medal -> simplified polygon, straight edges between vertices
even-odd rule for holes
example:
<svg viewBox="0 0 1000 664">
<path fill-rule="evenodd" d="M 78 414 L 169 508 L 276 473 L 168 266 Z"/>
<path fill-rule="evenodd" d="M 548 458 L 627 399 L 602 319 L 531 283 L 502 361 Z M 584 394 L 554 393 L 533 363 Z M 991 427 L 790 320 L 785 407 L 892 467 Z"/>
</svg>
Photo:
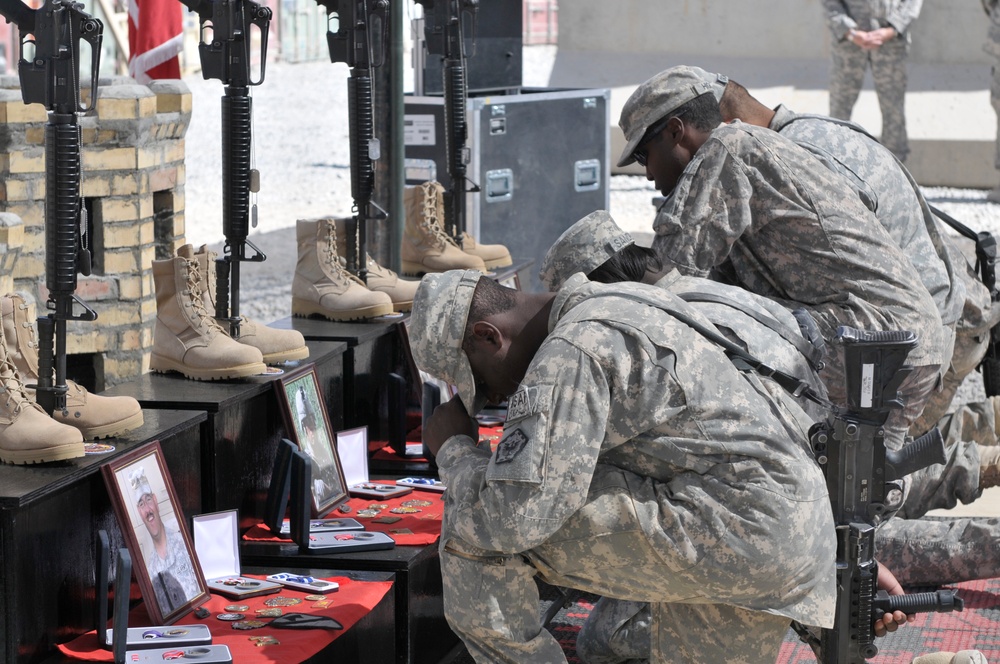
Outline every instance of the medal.
<svg viewBox="0 0 1000 664">
<path fill-rule="evenodd" d="M 397 507 L 390 510 L 391 513 L 396 514 L 411 514 L 420 512 L 421 510 L 415 507 Z"/>
<path fill-rule="evenodd" d="M 227 605 L 224 609 L 227 612 L 243 612 L 249 609 L 249 605 L 237 604 Z"/>
<path fill-rule="evenodd" d="M 271 608 L 257 609 L 255 612 L 258 617 L 278 617 L 282 615 L 282 609 L 277 607 Z"/>
<path fill-rule="evenodd" d="M 310 595 L 306 595 L 304 599 L 308 601 L 319 601 L 327 599 L 325 595 L 319 595 L 314 594 Z"/>
<path fill-rule="evenodd" d="M 271 636 L 249 636 L 249 640 L 254 643 L 255 646 L 260 647 L 270 645 L 280 645 L 279 641 L 275 638 Z"/>
<path fill-rule="evenodd" d="M 413 500 L 408 500 L 400 504 L 403 507 L 425 507 L 433 505 L 432 501 L 415 499 L 411 499 Z"/>
<path fill-rule="evenodd" d="M 369 509 L 365 509 L 357 511 L 357 516 L 360 518 L 369 518 L 376 517 L 380 514 L 379 510 Z"/>
<path fill-rule="evenodd" d="M 244 613 L 229 612 L 231 613 L 223 613 L 216 616 L 219 620 L 232 622 L 242 620 L 246 617 Z"/>
<path fill-rule="evenodd" d="M 302 599 L 280 596 L 271 598 L 264 601 L 265 606 L 272 607 L 285 607 L 294 606 L 301 603 Z"/>
<path fill-rule="evenodd" d="M 242 621 L 232 622 L 232 628 L 240 630 L 247 630 L 256 629 L 264 626 L 268 623 L 260 620 L 240 620 Z"/>
</svg>

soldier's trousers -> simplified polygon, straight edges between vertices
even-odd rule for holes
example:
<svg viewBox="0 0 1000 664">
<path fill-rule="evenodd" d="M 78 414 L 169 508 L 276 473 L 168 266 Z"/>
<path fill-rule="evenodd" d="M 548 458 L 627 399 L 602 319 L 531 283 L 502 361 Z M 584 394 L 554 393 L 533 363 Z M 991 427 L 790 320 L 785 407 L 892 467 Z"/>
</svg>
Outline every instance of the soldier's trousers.
<svg viewBox="0 0 1000 664">
<path fill-rule="evenodd" d="M 850 121 L 852 111 L 860 92 L 866 68 L 870 65 L 882 118 L 881 143 L 901 160 L 905 161 L 909 151 L 905 117 L 905 94 L 907 86 L 907 76 L 906 61 L 908 45 L 904 39 L 896 38 L 871 51 L 866 51 L 846 40 L 840 40 L 831 45 L 832 61 L 830 83 L 830 116 Z"/>
<path fill-rule="evenodd" d="M 558 642 L 541 624 L 536 574 L 551 584 L 611 596 L 653 602 L 649 644 L 645 657 L 656 663 L 692 662 L 773 663 L 789 626 L 790 618 L 710 601 L 710 581 L 698 587 L 690 580 L 698 575 L 713 576 L 713 571 L 677 569 L 678 560 L 653 545 L 643 530 L 648 501 L 641 509 L 632 505 L 634 489 L 622 479 L 628 473 L 599 471 L 595 476 L 587 504 L 555 534 L 538 547 L 521 555 L 492 555 L 455 538 L 446 509 L 440 549 L 445 615 L 478 663 L 561 664 L 567 661 Z M 728 557 L 736 561 L 732 573 L 745 597 L 755 595 L 756 589 L 774 583 L 777 575 L 750 572 L 741 577 L 745 551 Z M 786 569 L 773 560 L 789 554 L 766 552 L 748 543 L 746 548 L 764 564 L 770 558 L 772 569 Z M 812 550 L 807 532 L 788 541 L 789 546 Z M 718 569 L 713 562 L 705 562 L 705 570 Z M 719 583 L 734 584 L 728 577 Z"/>
</svg>

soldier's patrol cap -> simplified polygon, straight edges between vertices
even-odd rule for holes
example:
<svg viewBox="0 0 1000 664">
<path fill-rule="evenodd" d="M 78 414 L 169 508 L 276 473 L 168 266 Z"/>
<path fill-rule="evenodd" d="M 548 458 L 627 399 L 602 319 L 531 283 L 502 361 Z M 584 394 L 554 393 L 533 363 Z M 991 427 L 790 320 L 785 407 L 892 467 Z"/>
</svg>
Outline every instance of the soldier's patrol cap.
<svg viewBox="0 0 1000 664">
<path fill-rule="evenodd" d="M 719 74 L 713 74 L 695 66 L 676 66 L 657 74 L 640 85 L 627 100 L 620 115 L 619 125 L 623 132 L 627 144 L 618 162 L 619 168 L 634 162 L 633 154 L 642 138 L 650 127 L 684 104 L 707 92 L 712 92 L 718 102 L 721 98 L 729 78 Z"/>
<path fill-rule="evenodd" d="M 599 210 L 589 214 L 576 222 L 562 233 L 543 258 L 539 274 L 539 278 L 549 291 L 557 291 L 571 275 L 577 272 L 588 274 L 600 266 L 627 246 L 634 244 L 634 239 L 630 234 L 619 227 L 608 211 Z"/>
<path fill-rule="evenodd" d="M 415 362 L 420 369 L 455 386 L 466 410 L 472 415 L 479 409 L 476 400 L 476 384 L 468 358 L 462 347 L 473 294 L 483 273 L 477 270 L 452 270 L 447 272 L 427 274 L 422 278 L 414 298 L 411 317 L 408 327 L 411 349 Z"/>
</svg>

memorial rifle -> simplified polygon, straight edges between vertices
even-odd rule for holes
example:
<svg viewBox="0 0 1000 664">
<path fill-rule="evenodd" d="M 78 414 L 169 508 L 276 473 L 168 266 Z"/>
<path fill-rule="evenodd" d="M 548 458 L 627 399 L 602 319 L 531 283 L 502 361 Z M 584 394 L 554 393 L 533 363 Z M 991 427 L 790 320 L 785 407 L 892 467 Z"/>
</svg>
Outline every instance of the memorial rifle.
<svg viewBox="0 0 1000 664">
<path fill-rule="evenodd" d="M 906 331 L 871 332 L 840 326 L 837 336 L 844 353 L 847 391 L 847 407 L 835 407 L 833 417 L 813 425 L 810 431 L 810 445 L 826 477 L 837 534 L 837 600 L 834 628 L 822 630 L 818 637 L 799 624 L 793 624 L 800 637 L 813 647 L 821 664 L 859 664 L 879 653 L 874 641 L 874 623 L 885 613 L 899 610 L 905 613 L 963 610 L 963 601 L 951 590 L 891 596 L 877 587 L 878 564 L 875 558 L 875 528 L 900 506 L 903 496 L 902 477 L 933 463 L 944 463 L 943 442 L 937 428 L 896 451 L 886 449 L 884 425 L 892 409 L 902 407 L 897 390 L 912 368 L 904 365 L 907 355 L 918 344 L 914 334 Z"/>
<path fill-rule="evenodd" d="M 450 180 L 450 187 L 445 196 L 445 230 L 462 247 L 462 235 L 466 230 L 466 193 L 479 191 L 479 187 L 467 179 L 466 171 L 470 156 L 466 143 L 468 135 L 466 108 L 468 95 L 466 58 L 471 56 L 467 50 L 474 54 L 475 32 L 479 0 L 415 0 L 425 7 L 424 31 L 426 47 L 429 54 L 443 56 L 442 70 L 444 98 L 444 123 L 446 167 Z"/>
<path fill-rule="evenodd" d="M 231 336 L 238 339 L 240 335 L 240 263 L 245 262 L 263 262 L 267 256 L 248 239 L 250 226 L 257 227 L 256 205 L 250 206 L 250 194 L 259 191 L 259 174 L 251 167 L 252 147 L 252 100 L 249 94 L 250 86 L 261 85 L 265 76 L 267 43 L 272 10 L 250 0 L 179 0 L 198 15 L 200 26 L 199 54 L 204 79 L 219 79 L 226 86 L 221 106 L 222 148 L 223 230 L 225 241 L 223 256 L 216 261 L 215 318 L 228 323 Z M 260 64 L 259 77 L 255 79 L 251 67 L 251 39 L 254 25 L 260 30 Z M 247 247 L 254 252 L 248 256 Z"/>
<path fill-rule="evenodd" d="M 24 104 L 40 103 L 46 108 L 48 120 L 44 132 L 46 181 L 44 209 L 46 287 L 48 291 L 46 306 L 50 313 L 38 316 L 39 346 L 39 378 L 35 388 L 37 401 L 49 415 L 66 408 L 66 321 L 95 321 L 98 314 L 75 295 L 78 273 L 88 276 L 91 272 L 87 213 L 80 194 L 81 171 L 81 135 L 77 115 L 92 111 L 96 105 L 103 27 L 102 22 L 83 11 L 83 5 L 69 0 L 46 0 L 39 9 L 31 9 L 18 0 L 0 0 L 0 14 L 17 25 L 20 35 L 18 71 Z M 90 95 L 89 104 L 81 104 L 80 81 L 80 40 L 88 42 L 91 52 Z M 83 308 L 74 314 L 74 302 Z"/>
<path fill-rule="evenodd" d="M 375 184 L 375 163 L 381 156 L 380 140 L 374 136 L 374 113 L 373 70 L 384 64 L 389 32 L 389 0 L 316 0 L 319 4 L 327 9 L 330 22 L 336 16 L 337 30 L 328 29 L 327 36 L 331 63 L 346 63 L 350 69 L 348 85 L 349 140 L 351 184 L 353 202 L 352 216 L 347 228 L 347 269 L 363 281 L 367 282 L 367 220 L 372 219 L 380 220 L 388 218 L 386 212 L 372 201 Z"/>
</svg>

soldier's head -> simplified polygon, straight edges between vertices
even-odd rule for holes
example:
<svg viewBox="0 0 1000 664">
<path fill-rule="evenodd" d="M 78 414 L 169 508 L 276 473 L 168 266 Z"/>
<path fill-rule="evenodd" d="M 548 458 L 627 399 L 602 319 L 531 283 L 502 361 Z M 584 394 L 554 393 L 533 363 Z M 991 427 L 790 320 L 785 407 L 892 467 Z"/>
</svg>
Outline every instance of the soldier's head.
<svg viewBox="0 0 1000 664">
<path fill-rule="evenodd" d="M 617 166 L 625 166 L 635 161 L 645 167 L 647 178 L 655 182 L 657 189 L 666 196 L 672 191 L 684 169 L 710 134 L 722 121 L 718 103 L 725 88 L 726 77 L 712 75 L 697 67 L 679 66 L 661 72 L 640 85 L 625 103 L 618 123 L 625 136 L 626 145 Z"/>
<path fill-rule="evenodd" d="M 540 279 L 550 291 L 557 291 L 573 273 L 584 272 L 592 282 L 613 283 L 625 281 L 649 281 L 650 272 L 656 276 L 662 269 L 662 265 L 650 248 L 636 245 L 631 235 L 620 228 L 608 212 L 604 210 L 598 210 L 582 218 L 562 233 L 544 256 L 539 274 Z"/>
<path fill-rule="evenodd" d="M 459 397 L 470 415 L 474 415 L 488 402 L 498 402 L 515 392 L 537 347 L 525 347 L 522 336 L 532 308 L 523 306 L 526 301 L 538 298 L 501 286 L 477 270 L 456 270 L 443 273 L 425 275 L 418 287 L 408 328 L 414 360 L 420 369 L 455 386 Z"/>
</svg>

